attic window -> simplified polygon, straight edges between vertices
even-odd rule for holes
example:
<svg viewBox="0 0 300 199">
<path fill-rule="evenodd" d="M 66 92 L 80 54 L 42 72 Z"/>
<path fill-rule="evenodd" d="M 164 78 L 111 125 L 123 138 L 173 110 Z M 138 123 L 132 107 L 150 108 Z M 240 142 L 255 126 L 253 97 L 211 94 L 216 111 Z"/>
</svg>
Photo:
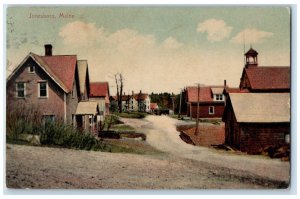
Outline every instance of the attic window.
<svg viewBox="0 0 300 199">
<path fill-rule="evenodd" d="M 221 94 L 216 94 L 216 100 L 218 101 L 222 101 L 223 99 L 223 95 Z"/>
<path fill-rule="evenodd" d="M 34 65 L 29 65 L 28 70 L 29 73 L 35 73 L 35 69 Z"/>
</svg>

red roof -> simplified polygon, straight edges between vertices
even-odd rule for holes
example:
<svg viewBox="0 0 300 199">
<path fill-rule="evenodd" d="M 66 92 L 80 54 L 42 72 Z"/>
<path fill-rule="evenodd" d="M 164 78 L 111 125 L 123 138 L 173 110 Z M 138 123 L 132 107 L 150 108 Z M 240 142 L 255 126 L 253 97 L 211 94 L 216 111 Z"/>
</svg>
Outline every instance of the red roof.
<svg viewBox="0 0 300 199">
<path fill-rule="evenodd" d="M 44 69 L 53 77 L 56 82 L 62 86 L 63 86 L 63 89 L 66 89 L 66 92 L 71 92 L 72 88 L 73 90 L 73 85 L 74 81 L 76 64 L 77 60 L 77 56 L 75 55 L 65 55 L 45 56 L 41 56 L 31 53 L 36 60 L 40 65 L 44 67 Z"/>
<path fill-rule="evenodd" d="M 135 100 L 139 101 L 140 100 L 145 100 L 147 98 L 148 94 L 144 93 L 137 93 L 139 94 L 135 94 L 132 96 L 136 99 Z"/>
<path fill-rule="evenodd" d="M 90 85 L 90 97 L 105 97 L 109 95 L 109 87 L 108 82 L 91 82 Z"/>
<path fill-rule="evenodd" d="M 267 90 L 272 89 L 290 89 L 290 67 L 251 67 L 253 68 L 249 68 L 245 69 L 248 78 L 250 83 L 251 89 Z"/>
<path fill-rule="evenodd" d="M 151 110 L 156 109 L 158 108 L 158 104 L 156 103 L 150 103 L 150 108 Z"/>
<path fill-rule="evenodd" d="M 247 89 L 233 88 L 226 88 L 223 93 L 247 93 L 250 91 Z"/>
<path fill-rule="evenodd" d="M 213 102 L 213 98 L 211 89 L 212 87 L 200 87 L 199 92 L 199 102 Z M 198 87 L 187 87 L 187 98 L 188 102 L 197 102 L 198 100 Z M 215 88 L 221 88 L 221 86 L 216 86 L 218 87 L 213 87 Z"/>
</svg>

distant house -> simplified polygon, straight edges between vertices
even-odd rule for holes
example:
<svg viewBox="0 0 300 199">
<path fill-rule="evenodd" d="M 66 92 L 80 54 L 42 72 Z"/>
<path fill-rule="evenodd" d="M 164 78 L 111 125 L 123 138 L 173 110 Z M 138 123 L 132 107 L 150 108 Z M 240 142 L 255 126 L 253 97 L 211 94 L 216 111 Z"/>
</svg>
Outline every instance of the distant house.
<svg viewBox="0 0 300 199">
<path fill-rule="evenodd" d="M 290 132 L 290 93 L 230 93 L 226 103 L 226 107 L 222 118 L 225 123 L 225 143 L 239 150 L 251 153 L 256 153 L 267 146 L 280 146 L 288 143 Z"/>
<path fill-rule="evenodd" d="M 141 92 L 134 94 L 133 91 L 129 101 L 129 111 L 147 112 L 150 112 L 150 105 L 151 101 L 150 96 L 146 93 L 142 93 L 142 91 L 139 91 Z"/>
<path fill-rule="evenodd" d="M 153 112 L 156 110 L 158 110 L 158 108 L 159 108 L 157 103 L 150 103 L 150 111 Z"/>
<path fill-rule="evenodd" d="M 90 90 L 89 101 L 96 101 L 98 104 L 100 112 L 101 113 L 99 114 L 104 116 L 109 114 L 110 101 L 109 98 L 110 94 L 109 90 L 109 86 L 108 82 L 93 82 L 91 83 L 90 84 Z"/>
<path fill-rule="evenodd" d="M 197 87 L 187 87 L 185 93 L 185 101 L 187 105 L 187 116 L 192 118 L 196 118 L 197 116 L 197 105 L 199 101 L 199 118 L 221 118 L 223 114 L 224 108 L 224 97 L 223 92 L 224 86 L 204 86 L 199 88 Z M 199 97 L 198 99 L 198 95 L 199 93 Z"/>
<path fill-rule="evenodd" d="M 52 44 L 45 44 L 45 56 L 37 55 L 33 53 L 29 53 L 10 75 L 7 79 L 7 113 L 21 108 L 33 108 L 37 110 L 41 116 L 41 120 L 62 121 L 67 124 L 72 124 L 75 126 L 82 124 L 86 117 L 82 117 L 82 115 L 76 114 L 78 106 L 85 97 L 83 96 L 88 96 L 89 90 L 89 86 L 88 71 L 87 67 L 80 67 L 80 72 L 76 55 L 52 55 Z M 97 111 L 96 107 L 92 114 Z M 83 73 L 84 78 L 81 77 Z"/>
</svg>

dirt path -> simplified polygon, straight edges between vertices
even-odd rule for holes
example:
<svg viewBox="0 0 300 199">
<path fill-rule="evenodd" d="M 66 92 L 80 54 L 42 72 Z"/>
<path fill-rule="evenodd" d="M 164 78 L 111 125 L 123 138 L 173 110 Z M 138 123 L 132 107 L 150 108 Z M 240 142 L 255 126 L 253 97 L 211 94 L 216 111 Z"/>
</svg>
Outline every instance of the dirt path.
<svg viewBox="0 0 300 199">
<path fill-rule="evenodd" d="M 147 134 L 147 142 L 154 147 L 165 152 L 154 155 L 142 155 L 119 153 L 120 154 L 89 151 L 18 145 L 8 144 L 6 150 L 6 185 L 10 188 L 28 188 L 75 189 L 79 188 L 90 189 L 263 189 L 286 188 L 288 185 L 289 173 L 289 163 L 257 156 L 237 155 L 202 147 L 196 147 L 185 143 L 179 138 L 179 134 L 175 128 L 175 124 L 179 121 L 163 116 L 150 116 L 142 120 L 124 119 L 125 122 L 137 128 Z"/>
<path fill-rule="evenodd" d="M 260 178 L 247 172 L 243 172 L 217 167 L 213 165 L 194 160 L 181 158 L 173 155 L 156 156 L 129 154 L 116 154 L 101 152 L 88 151 L 41 147 L 26 146 L 22 145 L 7 145 L 7 165 L 6 169 L 7 176 L 6 180 L 8 188 L 61 189 L 132 189 L 214 189 L 250 189 L 281 188 L 287 186 L 284 183 Z"/>
<path fill-rule="evenodd" d="M 180 139 L 179 134 L 176 130 L 176 124 L 184 124 L 184 121 L 179 121 L 166 116 L 147 116 L 144 120 L 128 119 L 123 119 L 124 122 L 127 123 L 141 131 L 147 134 L 147 142 L 154 147 L 160 150 L 174 155 L 180 157 L 199 161 L 230 169 L 248 172 L 266 178 L 276 180 L 280 180 L 288 182 L 290 178 L 290 163 L 276 159 L 272 159 L 263 156 L 243 155 L 238 155 L 223 151 L 218 151 L 214 149 L 203 147 L 195 146 L 187 144 Z"/>
</svg>

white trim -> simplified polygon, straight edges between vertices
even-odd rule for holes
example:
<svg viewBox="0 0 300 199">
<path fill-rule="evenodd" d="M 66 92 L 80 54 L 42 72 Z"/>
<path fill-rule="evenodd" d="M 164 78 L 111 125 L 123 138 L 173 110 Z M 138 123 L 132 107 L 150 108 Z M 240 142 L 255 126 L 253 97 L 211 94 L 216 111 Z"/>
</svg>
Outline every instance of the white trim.
<svg viewBox="0 0 300 199">
<path fill-rule="evenodd" d="M 209 111 L 208 109 L 209 115 L 211 115 L 215 114 L 214 107 L 214 106 L 210 106 L 209 107 Z M 210 108 L 212 107 L 213 109 L 212 108 L 213 112 L 210 111 Z"/>
<path fill-rule="evenodd" d="M 57 81 L 52 75 L 50 75 L 48 71 L 36 60 L 32 54 L 34 54 L 30 52 L 22 61 L 13 71 L 9 76 L 7 79 L 8 82 L 12 77 L 19 69 L 20 68 L 21 68 L 28 59 L 30 57 L 36 62 L 38 66 L 40 66 L 45 73 L 57 84 L 58 84 L 61 89 L 65 92 L 67 93 L 68 92 L 66 88 L 58 82 Z"/>
<path fill-rule="evenodd" d="M 24 82 L 17 82 L 15 83 L 16 87 L 16 98 L 22 99 L 25 98 L 26 94 L 26 83 Z M 18 94 L 18 86 L 16 86 L 20 83 L 23 83 L 24 85 L 24 96 L 23 97 L 19 97 Z"/>
<path fill-rule="evenodd" d="M 35 66 L 33 65 L 28 65 L 28 73 L 33 74 L 35 73 Z M 30 68 L 33 67 L 33 71 L 30 71 Z"/>
<path fill-rule="evenodd" d="M 64 123 L 68 122 L 67 121 L 67 117 L 66 108 L 66 93 L 64 93 Z"/>
<path fill-rule="evenodd" d="M 49 90 L 48 86 L 48 82 L 46 81 L 38 81 L 38 98 L 49 98 L 48 90 Z M 40 84 L 42 83 L 46 83 L 46 96 L 41 96 L 40 93 Z"/>
</svg>

